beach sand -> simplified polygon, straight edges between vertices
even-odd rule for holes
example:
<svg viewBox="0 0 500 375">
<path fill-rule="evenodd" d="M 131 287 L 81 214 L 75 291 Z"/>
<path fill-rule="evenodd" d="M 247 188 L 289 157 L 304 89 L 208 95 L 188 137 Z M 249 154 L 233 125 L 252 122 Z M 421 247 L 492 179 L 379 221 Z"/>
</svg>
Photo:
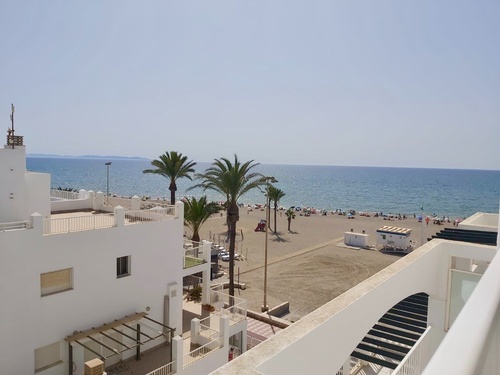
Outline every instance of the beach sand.
<svg viewBox="0 0 500 375">
<path fill-rule="evenodd" d="M 308 217 L 300 216 L 298 212 L 291 224 L 291 232 L 287 230 L 287 220 L 285 214 L 278 211 L 277 218 L 277 234 L 270 230 L 268 236 L 268 265 L 267 304 L 271 308 L 288 301 L 290 305 L 290 313 L 283 318 L 292 321 L 297 320 L 399 259 L 397 255 L 384 254 L 379 251 L 351 248 L 344 245 L 344 233 L 352 230 L 361 234 L 363 230 L 369 235 L 368 245 L 376 246 L 376 230 L 385 225 L 413 229 L 410 238 L 420 244 L 422 235 L 426 239 L 445 227 L 452 227 L 451 223 L 444 225 L 434 225 L 431 221 L 427 227 L 411 216 L 405 220 L 384 220 L 380 217 L 367 217 L 356 215 L 354 219 L 349 219 L 345 216 L 329 214 L 325 216 L 314 214 Z M 243 233 L 243 241 L 237 242 L 236 252 L 242 255 L 244 260 L 235 260 L 235 280 L 246 284 L 246 290 L 236 290 L 235 295 L 247 300 L 249 310 L 260 311 L 263 301 L 263 295 L 265 232 L 255 232 L 254 230 L 261 219 L 265 219 L 265 211 L 255 210 L 248 212 L 244 206 L 240 211 L 240 219 L 237 226 L 238 233 Z M 208 220 L 202 227 L 200 235 L 202 239 L 210 239 L 228 248 L 224 234 L 227 230 L 225 212 Z M 214 283 L 227 281 L 228 271 L 228 262 L 219 261 L 225 276 L 214 280 Z M 120 204 L 127 208 L 127 203 L 118 198 L 109 199 L 112 205 Z M 271 228 L 274 229 L 274 211 L 271 210 Z M 185 227 L 185 234 L 189 239 L 191 232 Z"/>
</svg>

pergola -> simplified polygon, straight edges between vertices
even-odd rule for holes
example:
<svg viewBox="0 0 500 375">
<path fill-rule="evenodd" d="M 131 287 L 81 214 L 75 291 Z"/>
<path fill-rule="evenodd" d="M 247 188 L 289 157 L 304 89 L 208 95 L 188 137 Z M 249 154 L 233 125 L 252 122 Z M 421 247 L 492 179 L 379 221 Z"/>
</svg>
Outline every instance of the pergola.
<svg viewBox="0 0 500 375">
<path fill-rule="evenodd" d="M 164 336 L 170 346 L 170 357 L 172 357 L 172 349 L 171 342 L 176 330 L 148 317 L 146 312 L 135 313 L 135 314 L 118 319 L 106 324 L 73 334 L 64 339 L 68 344 L 69 353 L 68 370 L 68 374 L 73 375 L 73 348 L 72 344 L 75 343 L 93 353 L 104 362 L 109 357 L 120 354 L 128 350 L 136 349 L 136 360 L 140 360 L 141 352 L 141 346 Z M 157 335 L 151 335 L 142 331 L 140 321 L 142 318 L 161 327 Z M 109 350 L 112 353 L 104 356 L 80 341 L 88 339 Z M 122 348 L 118 350 L 98 340 L 95 336 L 102 336 L 118 344 Z M 128 345 L 110 335 L 111 332 L 115 332 L 132 341 L 133 345 Z M 135 321 L 135 327 L 132 325 Z"/>
</svg>

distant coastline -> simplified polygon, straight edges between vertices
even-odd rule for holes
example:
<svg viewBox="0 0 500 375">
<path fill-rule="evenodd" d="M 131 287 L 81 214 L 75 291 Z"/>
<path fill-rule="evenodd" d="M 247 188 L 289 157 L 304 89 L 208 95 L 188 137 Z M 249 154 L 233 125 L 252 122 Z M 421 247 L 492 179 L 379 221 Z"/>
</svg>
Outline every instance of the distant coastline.
<svg viewBox="0 0 500 375">
<path fill-rule="evenodd" d="M 68 155 L 46 154 L 38 154 L 35 153 L 31 154 L 27 154 L 27 157 L 34 158 L 54 158 L 61 159 L 59 158 L 70 159 L 86 159 L 109 160 L 139 160 L 148 161 L 151 159 L 135 156 L 131 157 L 119 156 L 111 156 L 89 155 L 72 156 Z"/>
</svg>

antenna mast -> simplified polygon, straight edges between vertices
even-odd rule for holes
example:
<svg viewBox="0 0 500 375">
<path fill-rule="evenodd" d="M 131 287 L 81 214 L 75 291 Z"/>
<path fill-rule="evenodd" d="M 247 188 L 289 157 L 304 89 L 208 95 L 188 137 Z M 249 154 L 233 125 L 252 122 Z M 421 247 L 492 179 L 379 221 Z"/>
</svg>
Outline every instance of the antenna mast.
<svg viewBox="0 0 500 375">
<path fill-rule="evenodd" d="M 14 140 L 15 131 L 14 128 L 14 116 L 15 108 L 13 104 L 11 104 L 11 112 L 10 116 L 11 122 L 11 132 L 12 140 Z M 14 142 L 12 142 L 12 148 L 15 148 Z"/>
</svg>

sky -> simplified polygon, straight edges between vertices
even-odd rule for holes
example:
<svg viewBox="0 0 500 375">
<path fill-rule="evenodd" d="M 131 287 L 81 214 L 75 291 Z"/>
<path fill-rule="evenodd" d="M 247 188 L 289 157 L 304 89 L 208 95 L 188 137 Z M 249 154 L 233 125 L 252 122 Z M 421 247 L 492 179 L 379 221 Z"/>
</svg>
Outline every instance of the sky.
<svg viewBox="0 0 500 375">
<path fill-rule="evenodd" d="M 177 151 L 200 163 L 237 154 L 240 160 L 252 160 L 264 164 L 286 164 L 491 169 L 500 170 L 500 2 L 495 0 L 432 0 L 322 1 L 152 0 L 148 1 L 104 0 L 69 1 L 65 0 L 0 0 L 0 130 L 10 127 L 10 105 L 15 103 L 15 134 L 24 136 L 27 152 L 69 155 L 113 155 L 155 158 L 167 151 Z"/>
</svg>

